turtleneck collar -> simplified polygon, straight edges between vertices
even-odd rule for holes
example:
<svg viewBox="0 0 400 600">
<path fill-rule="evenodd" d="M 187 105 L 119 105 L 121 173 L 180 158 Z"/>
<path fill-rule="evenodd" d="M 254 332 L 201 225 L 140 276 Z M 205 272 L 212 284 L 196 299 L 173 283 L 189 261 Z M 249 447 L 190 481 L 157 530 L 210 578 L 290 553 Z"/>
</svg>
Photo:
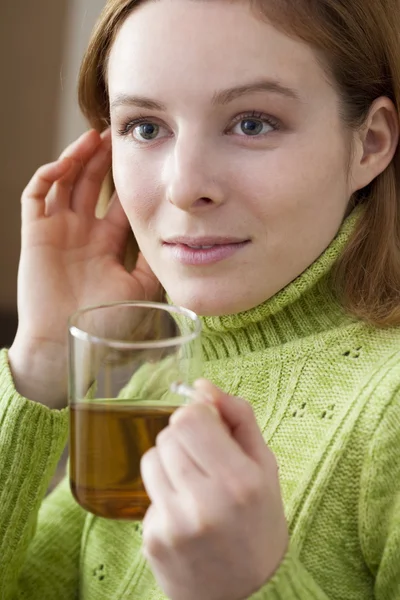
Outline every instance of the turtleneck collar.
<svg viewBox="0 0 400 600">
<path fill-rule="evenodd" d="M 358 220 L 363 207 L 359 207 L 345 220 L 334 240 L 319 258 L 298 277 L 274 296 L 255 308 L 237 314 L 214 317 L 201 317 L 203 328 L 203 343 L 206 359 L 218 359 L 241 355 L 286 343 L 342 325 L 353 320 L 345 314 L 343 309 L 334 298 L 329 282 L 332 267 L 344 249 Z"/>
</svg>

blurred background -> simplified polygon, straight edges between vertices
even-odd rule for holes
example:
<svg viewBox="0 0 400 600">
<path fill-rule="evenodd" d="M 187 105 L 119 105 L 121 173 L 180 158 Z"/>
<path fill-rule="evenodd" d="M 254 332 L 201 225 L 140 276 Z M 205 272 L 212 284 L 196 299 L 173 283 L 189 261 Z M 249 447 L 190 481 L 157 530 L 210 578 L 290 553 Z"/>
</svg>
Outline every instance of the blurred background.
<svg viewBox="0 0 400 600">
<path fill-rule="evenodd" d="M 12 342 L 17 326 L 16 300 L 17 292 L 17 274 L 20 246 L 20 198 L 23 189 L 38 167 L 57 158 L 63 148 L 85 130 L 86 125 L 79 112 L 76 93 L 79 64 L 95 21 L 106 0 L 36 0 L 32 3 L 25 0 L 0 0 L 0 113 L 1 117 L 0 154 L 0 347 L 9 346 Z"/>
</svg>

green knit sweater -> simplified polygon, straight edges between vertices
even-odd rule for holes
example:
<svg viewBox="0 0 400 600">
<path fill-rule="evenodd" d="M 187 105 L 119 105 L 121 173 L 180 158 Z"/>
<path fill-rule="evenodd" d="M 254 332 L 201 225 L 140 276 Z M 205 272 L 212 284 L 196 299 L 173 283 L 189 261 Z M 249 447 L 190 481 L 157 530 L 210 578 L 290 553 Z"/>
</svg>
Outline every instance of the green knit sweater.
<svg viewBox="0 0 400 600">
<path fill-rule="evenodd" d="M 333 264 L 346 243 L 355 218 L 349 218 L 330 247 L 305 273 L 266 303 L 248 312 L 232 316 L 204 318 L 205 375 L 230 394 L 242 396 L 252 403 L 262 435 L 278 459 L 284 504 L 291 535 L 290 549 L 275 575 L 251 600 L 400 600 L 400 329 L 378 330 L 346 316 L 329 294 L 329 276 Z M 107 520 L 87 514 L 73 500 L 66 480 L 46 500 L 42 500 L 67 439 L 68 412 L 49 409 L 17 395 L 9 369 L 6 350 L 2 352 L 0 368 L 0 599 L 5 600 L 25 599 L 34 600 L 118 600 L 122 599 L 155 600 L 165 599 L 141 553 L 141 528 L 139 523 Z"/>
</svg>

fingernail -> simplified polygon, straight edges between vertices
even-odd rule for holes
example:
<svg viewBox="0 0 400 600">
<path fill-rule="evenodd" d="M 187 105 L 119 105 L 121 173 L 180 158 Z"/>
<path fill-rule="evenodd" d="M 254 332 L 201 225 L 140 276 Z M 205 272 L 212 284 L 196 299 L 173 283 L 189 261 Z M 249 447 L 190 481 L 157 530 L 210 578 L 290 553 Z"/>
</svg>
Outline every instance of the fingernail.
<svg viewBox="0 0 400 600">
<path fill-rule="evenodd" d="M 102 134 L 100 134 L 103 141 L 110 141 L 111 139 L 111 128 L 109 127 L 107 128 L 100 133 Z"/>
<path fill-rule="evenodd" d="M 183 382 L 178 382 L 171 383 L 170 388 L 172 392 L 185 398 L 193 401 L 201 399 L 204 403 L 205 402 L 209 404 L 214 404 L 214 401 L 212 395 L 201 387 L 201 385 L 195 385 L 199 382 L 195 381 L 194 386 L 191 386 Z"/>
<path fill-rule="evenodd" d="M 220 414 L 218 410 L 215 405 L 209 402 L 208 401 L 205 405 L 210 409 L 213 415 L 220 419 Z"/>
<path fill-rule="evenodd" d="M 189 405 L 185 407 L 182 407 L 177 410 L 173 412 L 169 419 L 169 424 L 173 425 L 177 423 L 180 419 L 184 417 L 185 411 L 189 409 Z M 198 402 L 191 405 L 192 407 L 196 405 L 200 405 L 204 406 L 209 410 L 210 410 L 213 415 L 220 420 L 220 414 L 217 408 L 212 404 L 208 402 Z"/>
<path fill-rule="evenodd" d="M 170 386 L 170 391 L 185 398 L 189 398 L 189 399 L 193 400 L 195 396 L 195 389 L 191 386 L 185 383 L 181 382 L 173 382 Z"/>
<path fill-rule="evenodd" d="M 211 389 L 210 389 L 212 385 L 208 380 L 203 379 L 199 379 L 194 382 L 194 383 L 193 387 L 195 391 L 199 392 L 204 399 L 206 401 L 212 404 L 214 404 L 214 397 Z"/>
</svg>

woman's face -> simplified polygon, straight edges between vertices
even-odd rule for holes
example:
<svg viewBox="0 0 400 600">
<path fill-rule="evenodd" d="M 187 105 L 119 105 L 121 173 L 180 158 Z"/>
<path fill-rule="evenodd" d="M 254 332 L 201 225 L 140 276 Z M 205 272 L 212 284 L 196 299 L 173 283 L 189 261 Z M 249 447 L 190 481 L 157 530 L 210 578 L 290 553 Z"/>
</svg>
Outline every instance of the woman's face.
<svg viewBox="0 0 400 600">
<path fill-rule="evenodd" d="M 126 20 L 117 36 L 111 52 L 108 71 L 113 149 L 113 171 L 118 194 L 143 254 L 174 303 L 188 307 L 203 315 L 229 314 L 249 309 L 268 299 L 304 271 L 329 245 L 341 224 L 352 192 L 349 170 L 349 135 L 340 121 L 338 97 L 310 47 L 289 37 L 255 16 L 246 2 L 163 0 L 141 4 Z"/>
</svg>

